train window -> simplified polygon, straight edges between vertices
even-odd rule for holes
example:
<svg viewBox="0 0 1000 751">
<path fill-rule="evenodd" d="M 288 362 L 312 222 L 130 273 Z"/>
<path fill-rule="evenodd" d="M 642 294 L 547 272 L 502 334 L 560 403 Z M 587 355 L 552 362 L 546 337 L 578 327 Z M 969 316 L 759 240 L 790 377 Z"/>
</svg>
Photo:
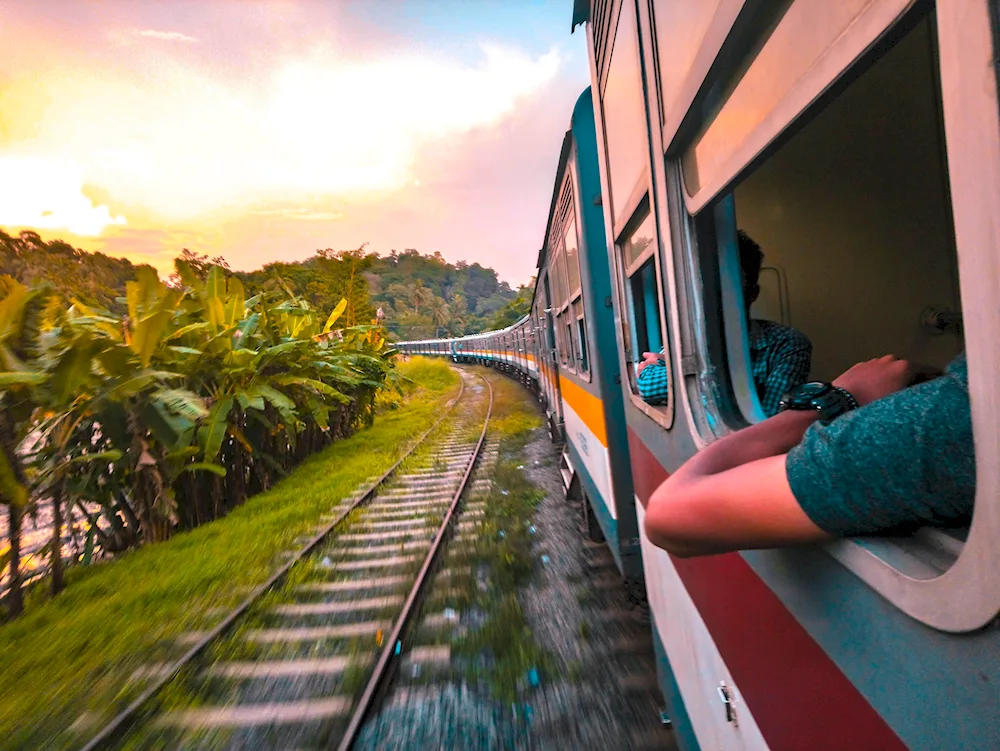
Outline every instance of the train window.
<svg viewBox="0 0 1000 751">
<path fill-rule="evenodd" d="M 607 153 L 612 212 L 612 219 L 616 226 L 630 214 L 637 200 L 634 194 L 638 189 L 641 197 L 640 179 L 646 172 L 648 160 L 648 140 L 638 42 L 638 35 L 634 0 L 625 0 L 621 5 L 609 67 L 601 100 Z"/>
<path fill-rule="evenodd" d="M 569 369 L 575 370 L 575 346 L 574 323 L 571 317 L 571 312 L 568 308 L 561 316 L 562 326 L 564 333 L 564 343 L 566 347 L 566 353 L 567 365 Z"/>
<path fill-rule="evenodd" d="M 589 357 L 587 346 L 586 324 L 584 315 L 583 300 L 579 298 L 573 303 L 573 317 L 576 327 L 577 354 L 578 368 L 581 376 L 589 376 Z"/>
<path fill-rule="evenodd" d="M 889 353 L 942 368 L 962 350 L 957 259 L 949 196 L 932 15 L 926 17 L 733 189 L 715 202 L 699 221 L 702 238 L 718 249 L 719 298 L 723 308 L 725 352 L 732 374 L 735 402 L 745 419 L 753 422 L 775 412 L 780 391 L 809 378 L 830 381 L 856 362 Z M 783 270 L 791 329 L 758 317 L 754 308 L 775 308 L 776 300 L 747 298 L 741 280 L 746 274 L 747 239 L 758 242 L 765 263 Z M 799 348 L 799 365 L 771 379 L 765 364 L 777 347 Z M 922 323 L 934 310 L 955 323 L 943 333 Z M 811 367 L 803 367 L 803 339 L 811 341 Z M 754 268 L 751 272 L 762 296 L 767 294 Z"/>
<path fill-rule="evenodd" d="M 623 339 L 625 347 L 625 363 L 632 401 L 643 411 L 669 427 L 673 401 L 669 355 L 661 307 L 662 297 L 658 260 L 655 220 L 645 199 L 618 244 L 620 259 Z M 660 356 L 661 362 L 651 365 L 643 365 L 645 352 Z M 640 391 L 639 372 L 648 367 L 659 369 L 646 374 Z M 659 373 L 652 391 L 647 385 L 653 372 Z"/>
<path fill-rule="evenodd" d="M 578 243 L 575 218 L 571 209 L 565 223 L 567 224 L 563 239 L 566 257 L 568 280 L 568 296 L 571 301 L 581 292 L 581 275 L 579 262 Z"/>
<path fill-rule="evenodd" d="M 837 542 L 828 547 L 833 555 L 903 611 L 927 624 L 948 631 L 972 631 L 995 617 L 1000 606 L 1000 581 L 993 552 L 1000 529 L 998 411 L 995 382 L 1000 278 L 996 274 L 996 202 L 1000 192 L 1000 131 L 997 127 L 996 80 L 976 74 L 994 53 L 986 4 L 957 0 L 954 4 L 918 5 L 825 93 L 807 113 L 713 198 L 693 219 L 710 337 L 701 346 L 713 369 L 728 376 L 716 415 L 736 427 L 763 417 L 757 373 L 768 366 L 753 360 L 770 346 L 752 331 L 764 308 L 780 315 L 812 344 L 810 380 L 831 380 L 856 362 L 889 353 L 941 369 L 968 347 L 969 387 L 976 455 L 977 504 L 969 529 L 920 529 L 910 536 Z M 776 271 L 771 282 L 761 282 L 758 300 L 748 298 L 741 282 L 738 228 L 761 245 L 765 264 Z M 738 130 L 732 153 L 740 152 L 755 133 Z"/>
</svg>

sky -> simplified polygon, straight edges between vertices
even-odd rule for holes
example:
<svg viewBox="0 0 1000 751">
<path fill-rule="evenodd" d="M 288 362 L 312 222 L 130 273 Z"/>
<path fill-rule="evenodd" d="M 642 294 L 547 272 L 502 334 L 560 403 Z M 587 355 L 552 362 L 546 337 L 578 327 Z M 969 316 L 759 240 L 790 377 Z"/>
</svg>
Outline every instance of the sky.
<svg viewBox="0 0 1000 751">
<path fill-rule="evenodd" d="M 0 0 L 0 229 L 38 231 L 45 239 L 62 238 L 77 246 L 152 264 L 165 274 L 182 248 L 225 258 L 232 268 L 250 270 L 276 260 L 301 260 L 321 248 L 346 249 L 363 245 L 381 254 L 408 248 L 490 266 L 513 285 L 530 280 L 544 232 L 560 147 L 575 101 L 589 83 L 586 43 L 582 30 L 570 34 L 571 0 Z"/>
</svg>

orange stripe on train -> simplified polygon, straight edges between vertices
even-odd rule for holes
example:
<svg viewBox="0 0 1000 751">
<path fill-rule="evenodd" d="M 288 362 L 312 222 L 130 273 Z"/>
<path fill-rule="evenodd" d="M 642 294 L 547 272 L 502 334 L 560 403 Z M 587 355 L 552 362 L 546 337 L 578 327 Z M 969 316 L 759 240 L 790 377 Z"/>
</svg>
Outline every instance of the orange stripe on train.
<svg viewBox="0 0 1000 751">
<path fill-rule="evenodd" d="M 604 412 L 601 400 L 588 392 L 570 379 L 560 377 L 561 394 L 566 403 L 571 407 L 604 447 L 608 446 Z"/>
</svg>

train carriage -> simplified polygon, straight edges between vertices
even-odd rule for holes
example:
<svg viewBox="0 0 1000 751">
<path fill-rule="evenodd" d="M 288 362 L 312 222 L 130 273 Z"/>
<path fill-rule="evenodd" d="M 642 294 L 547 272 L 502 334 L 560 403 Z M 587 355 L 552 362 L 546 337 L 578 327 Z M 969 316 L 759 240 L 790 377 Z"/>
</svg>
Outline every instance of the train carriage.
<svg viewBox="0 0 1000 751">
<path fill-rule="evenodd" d="M 556 371 L 553 398 L 565 443 L 560 468 L 568 494 L 582 494 L 592 539 L 605 539 L 626 581 L 638 588 L 642 580 L 638 532 L 619 385 L 620 375 L 614 344 L 615 321 L 610 301 L 611 289 L 605 236 L 591 92 L 589 88 L 578 100 L 561 149 L 543 248 L 539 252 L 536 297 L 541 289 L 545 305 L 541 311 L 553 345 L 552 368 Z"/>
<path fill-rule="evenodd" d="M 986 0 L 730 1 L 578 0 L 573 17 L 588 33 L 610 261 L 615 282 L 616 334 L 638 516 L 656 486 L 700 448 L 766 416 L 752 377 L 751 320 L 770 320 L 794 327 L 813 342 L 812 378 L 829 381 L 853 363 L 889 352 L 941 367 L 966 347 L 977 466 L 977 504 L 969 529 L 922 529 L 907 537 L 846 540 L 820 548 L 734 553 L 697 559 L 676 559 L 642 539 L 643 562 L 665 694 L 685 749 L 1000 749 L 1000 630 L 1000 573 L 995 552 L 1000 525 L 1000 391 L 998 373 L 1000 173 L 996 54 L 997 5 Z M 765 254 L 760 296 L 746 317 L 737 247 L 738 228 L 759 241 Z M 669 401 L 653 407 L 639 396 L 635 367 L 643 352 L 663 350 L 667 363 Z"/>
</svg>

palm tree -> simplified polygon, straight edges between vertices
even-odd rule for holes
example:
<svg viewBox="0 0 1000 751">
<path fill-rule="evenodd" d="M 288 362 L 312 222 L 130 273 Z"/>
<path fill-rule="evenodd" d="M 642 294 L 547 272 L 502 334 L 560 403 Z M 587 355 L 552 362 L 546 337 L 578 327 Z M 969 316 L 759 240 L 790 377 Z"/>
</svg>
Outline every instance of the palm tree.
<svg viewBox="0 0 1000 751">
<path fill-rule="evenodd" d="M 423 284 L 422 280 L 418 278 L 414 282 L 408 285 L 410 301 L 414 307 L 414 312 L 419 314 L 419 306 L 426 301 L 430 292 Z"/>
<path fill-rule="evenodd" d="M 435 336 L 439 338 L 441 328 L 447 325 L 450 320 L 451 315 L 448 303 L 441 298 L 435 297 L 431 303 L 430 314 L 432 323 L 435 325 Z"/>
</svg>

